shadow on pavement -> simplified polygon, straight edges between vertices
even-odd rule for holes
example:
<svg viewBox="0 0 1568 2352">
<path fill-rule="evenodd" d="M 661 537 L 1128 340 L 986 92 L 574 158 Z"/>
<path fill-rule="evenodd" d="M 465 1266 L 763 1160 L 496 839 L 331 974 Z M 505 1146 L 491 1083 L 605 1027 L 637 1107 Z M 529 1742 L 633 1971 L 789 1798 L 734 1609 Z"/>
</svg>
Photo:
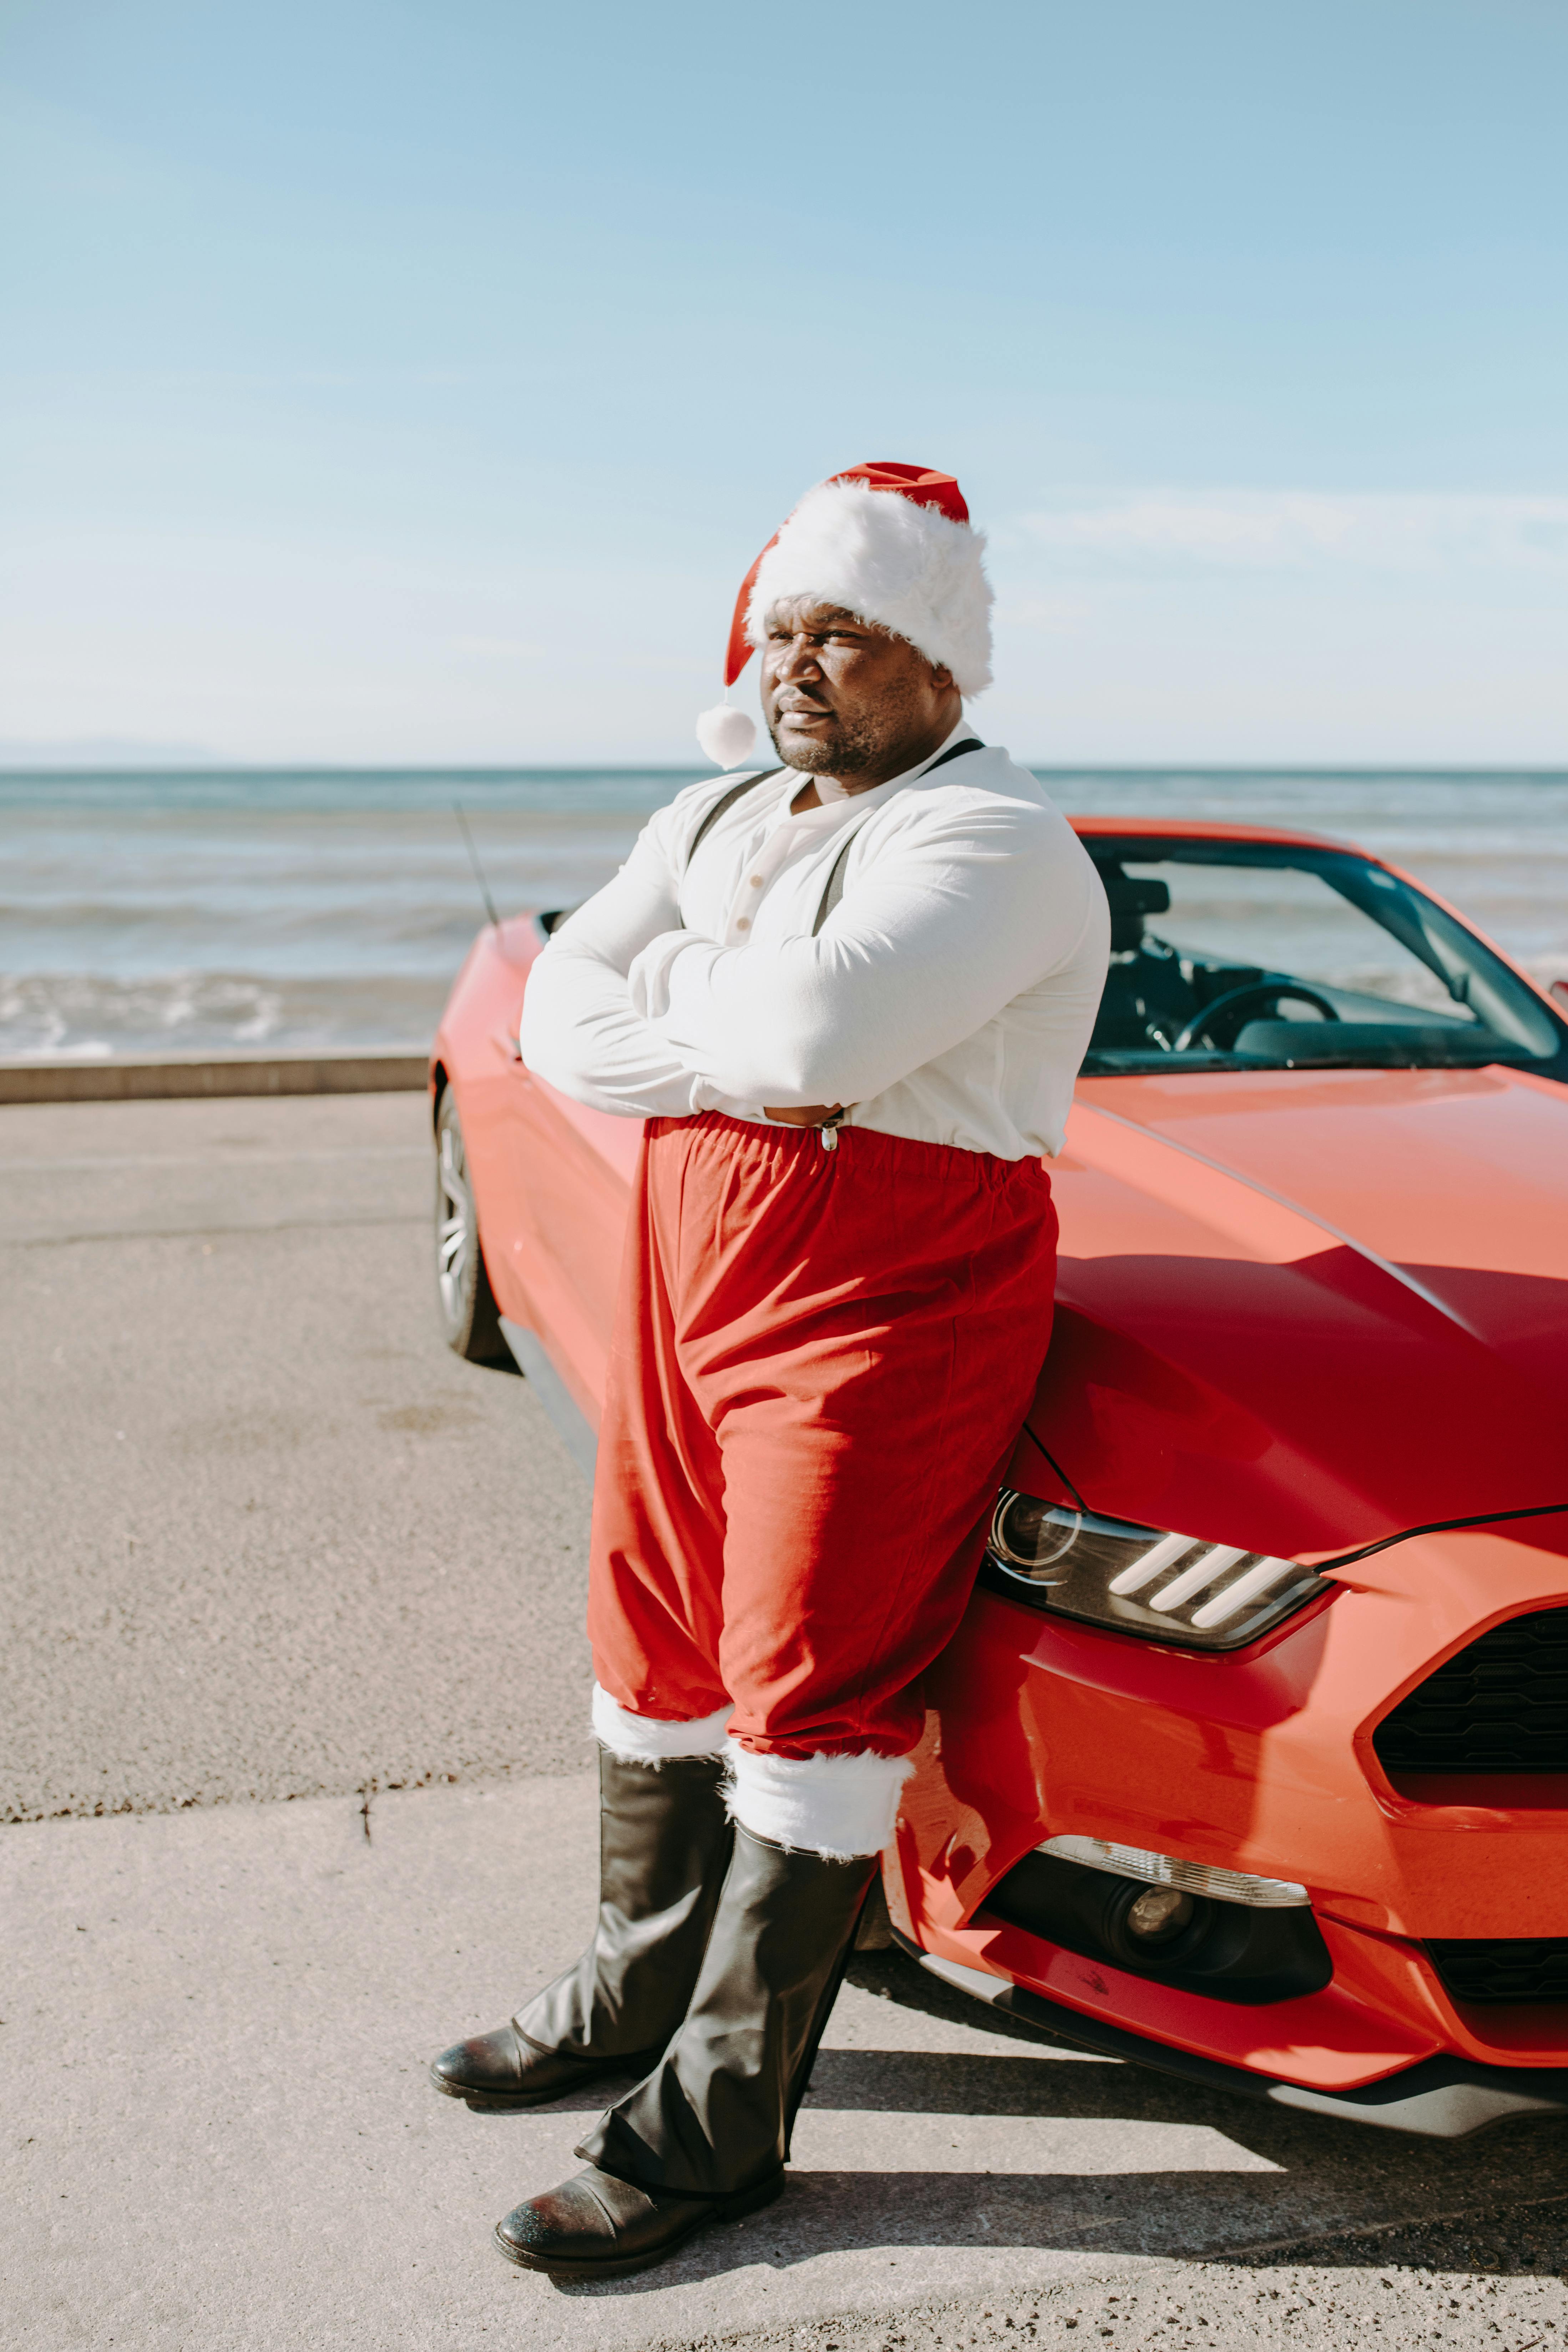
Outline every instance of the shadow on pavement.
<svg viewBox="0 0 1568 2352">
<path fill-rule="evenodd" d="M 1465 2141 L 1426 2140 L 1226 2097 L 1155 2073 L 1058 2048 L 1005 2017 L 977 2007 L 897 1955 L 860 1956 L 852 1973 L 862 1990 L 1021 2044 L 1012 2053 L 827 2047 L 819 2053 L 799 2129 L 795 2165 L 780 2202 L 742 2222 L 709 2231 L 668 2263 L 636 2277 L 595 2284 L 555 2282 L 566 2295 L 641 2294 L 756 2265 L 780 2271 L 835 2252 L 882 2253 L 895 2269 L 902 2248 L 1026 2248 L 1104 2258 L 1179 2258 L 1260 2267 L 1331 2261 L 1348 2267 L 1406 2260 L 1436 2271 L 1553 2269 L 1568 2255 L 1568 2134 L 1561 2121 L 1521 2122 Z M 994 2117 L 1016 2137 L 998 2169 L 965 2168 L 848 2169 L 833 2162 L 833 2134 L 854 2130 L 856 2117 L 903 2115 L 935 2157 L 946 2117 L 958 2147 L 984 2163 L 972 2126 Z M 1044 2126 L 1041 2169 L 1018 2170 L 1016 2118 Z M 1104 2151 L 1103 2170 L 1084 2169 L 1085 2126 Z M 1063 2124 L 1063 2168 L 1050 2166 L 1050 2125 Z"/>
<path fill-rule="evenodd" d="M 884 2253 L 895 2268 L 899 2250 L 938 2246 L 1030 2249 L 1109 2259 L 1134 2257 L 1227 2263 L 1254 2269 L 1302 2265 L 1364 2268 L 1398 2262 L 1436 2271 L 1557 2271 L 1568 2254 L 1568 2184 L 1525 2212 L 1498 2200 L 1495 2179 L 1490 2203 L 1460 2179 L 1447 2186 L 1463 2209 L 1451 2218 L 1393 2212 L 1370 2224 L 1335 2210 L 1342 2200 L 1323 2199 L 1316 2228 L 1302 2210 L 1299 2185 L 1275 2175 L 1161 2173 L 1124 2176 L 931 2173 L 796 2173 L 778 2204 L 740 2224 L 714 2227 L 659 2269 L 596 2285 L 553 2280 L 558 2291 L 572 2297 L 648 2293 L 757 2265 L 779 2271 L 837 2252 Z M 1405 2208 L 1424 2203 L 1419 2182 L 1406 2183 Z"/>
</svg>

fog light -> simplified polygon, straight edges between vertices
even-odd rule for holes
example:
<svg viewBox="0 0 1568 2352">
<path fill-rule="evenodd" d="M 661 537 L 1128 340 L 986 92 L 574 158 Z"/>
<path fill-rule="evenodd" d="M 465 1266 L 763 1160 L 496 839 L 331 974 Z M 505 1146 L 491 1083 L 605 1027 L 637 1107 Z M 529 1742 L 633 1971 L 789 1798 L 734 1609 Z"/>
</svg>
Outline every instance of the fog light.
<svg viewBox="0 0 1568 2352">
<path fill-rule="evenodd" d="M 1205 1946 L 1218 1915 L 1215 1905 L 1174 1887 L 1139 1887 L 1108 1874 L 1097 1874 L 1092 1883 L 1097 1891 L 1100 1933 L 1110 1956 L 1121 1965 L 1164 1973 L 1191 1965 Z"/>
<path fill-rule="evenodd" d="M 1173 1887 L 1151 1888 L 1136 1896 L 1125 1914 L 1125 1925 L 1129 1933 L 1141 1943 L 1161 1943 L 1180 1933 L 1191 1922 L 1194 1906 L 1192 1895 Z"/>
</svg>

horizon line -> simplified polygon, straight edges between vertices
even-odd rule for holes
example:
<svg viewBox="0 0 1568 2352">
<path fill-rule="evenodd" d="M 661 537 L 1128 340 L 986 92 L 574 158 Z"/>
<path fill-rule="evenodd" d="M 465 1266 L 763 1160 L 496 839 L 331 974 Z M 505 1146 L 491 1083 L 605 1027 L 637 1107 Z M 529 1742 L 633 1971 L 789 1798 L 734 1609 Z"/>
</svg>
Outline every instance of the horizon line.
<svg viewBox="0 0 1568 2352">
<path fill-rule="evenodd" d="M 380 778 L 657 775 L 701 777 L 751 772 L 742 767 L 728 771 L 703 764 L 657 761 L 497 762 L 468 763 L 426 761 L 413 765 L 333 761 L 237 761 L 37 764 L 0 761 L 0 781 L 258 778 L 318 776 Z M 1403 761 L 1037 761 L 1020 758 L 1015 762 L 1028 772 L 1043 775 L 1189 776 L 1194 775 L 1299 777 L 1361 775 L 1392 778 L 1463 778 L 1488 776 L 1568 779 L 1568 759 L 1560 763 L 1503 761 L 1485 764 Z"/>
</svg>

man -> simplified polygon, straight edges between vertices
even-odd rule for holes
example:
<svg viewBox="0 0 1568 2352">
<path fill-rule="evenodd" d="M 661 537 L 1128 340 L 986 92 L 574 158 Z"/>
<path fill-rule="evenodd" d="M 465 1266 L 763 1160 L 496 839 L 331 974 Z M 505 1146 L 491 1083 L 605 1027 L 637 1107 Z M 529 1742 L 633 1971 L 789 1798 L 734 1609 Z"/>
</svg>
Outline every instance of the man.
<svg viewBox="0 0 1568 2352">
<path fill-rule="evenodd" d="M 438 2086 L 476 2105 L 534 2105 L 611 2074 L 644 2074 L 578 2149 L 588 2168 L 509 2214 L 497 2234 L 510 2260 L 563 2276 L 612 2276 L 657 2263 L 706 2222 L 752 2210 L 779 2193 L 791 2126 L 923 1723 L 920 1677 L 951 1636 L 969 1594 L 995 1490 L 1042 1365 L 1051 1318 L 1057 1230 L 1042 1155 L 1055 1154 L 1106 972 L 1110 919 L 1092 863 L 1034 780 L 966 727 L 962 698 L 989 683 L 989 587 L 956 481 L 910 466 L 865 466 L 809 492 L 742 585 L 725 683 L 760 646 L 763 711 L 782 767 L 685 791 L 650 822 L 621 874 L 558 929 L 531 971 L 521 1035 L 528 1066 L 577 1100 L 647 1120 L 599 1450 L 588 1601 L 603 1794 L 600 1923 L 583 1960 L 503 2028 L 445 2053 L 432 2069 Z"/>
</svg>

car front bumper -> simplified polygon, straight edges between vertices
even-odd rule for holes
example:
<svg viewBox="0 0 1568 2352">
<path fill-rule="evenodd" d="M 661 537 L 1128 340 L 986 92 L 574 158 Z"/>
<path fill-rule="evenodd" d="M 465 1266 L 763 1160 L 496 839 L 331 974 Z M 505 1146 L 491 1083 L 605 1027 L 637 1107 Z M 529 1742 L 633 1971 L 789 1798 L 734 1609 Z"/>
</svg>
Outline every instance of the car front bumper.
<svg viewBox="0 0 1568 2352">
<path fill-rule="evenodd" d="M 1467 2115 L 1500 2095 L 1491 2075 L 1502 2074 L 1531 2110 L 1554 2102 L 1554 2069 L 1568 2065 L 1568 2000 L 1486 2004 L 1455 2000 L 1427 1954 L 1428 1940 L 1568 1937 L 1568 1776 L 1412 1783 L 1384 1774 L 1372 1743 L 1380 1720 L 1439 1663 L 1504 1616 L 1568 1602 L 1568 1558 L 1492 1528 L 1411 1540 L 1357 1567 L 1336 1591 L 1245 1653 L 1206 1657 L 1074 1622 L 978 1591 L 956 1639 L 928 1676 L 929 1723 L 904 1799 L 888 1895 L 894 1928 L 939 1968 L 956 1969 L 1076 2016 L 1078 2035 L 1120 2032 L 1177 2057 L 1362 2109 L 1433 2095 Z M 1070 1832 L 1305 1885 L 1333 1965 L 1321 1991 L 1258 2005 L 1197 1992 L 1086 1958 L 987 1913 L 986 1895 L 1037 1845 Z M 1411 2089 L 1411 2070 L 1443 2061 L 1468 2073 Z M 1405 2092 L 1373 2096 L 1377 2084 L 1405 2080 Z"/>
<path fill-rule="evenodd" d="M 1209 2088 L 1354 2122 L 1426 2137 L 1458 2137 L 1511 2118 L 1568 2113 L 1568 2068 L 1511 2069 L 1447 2056 L 1431 2057 L 1365 2086 L 1335 2093 L 1297 2084 L 1165 2044 L 1043 1998 L 1016 1984 L 923 1950 L 895 1929 L 895 1943 L 937 1978 L 1028 2026 L 1102 2055 L 1145 2066 Z"/>
</svg>

